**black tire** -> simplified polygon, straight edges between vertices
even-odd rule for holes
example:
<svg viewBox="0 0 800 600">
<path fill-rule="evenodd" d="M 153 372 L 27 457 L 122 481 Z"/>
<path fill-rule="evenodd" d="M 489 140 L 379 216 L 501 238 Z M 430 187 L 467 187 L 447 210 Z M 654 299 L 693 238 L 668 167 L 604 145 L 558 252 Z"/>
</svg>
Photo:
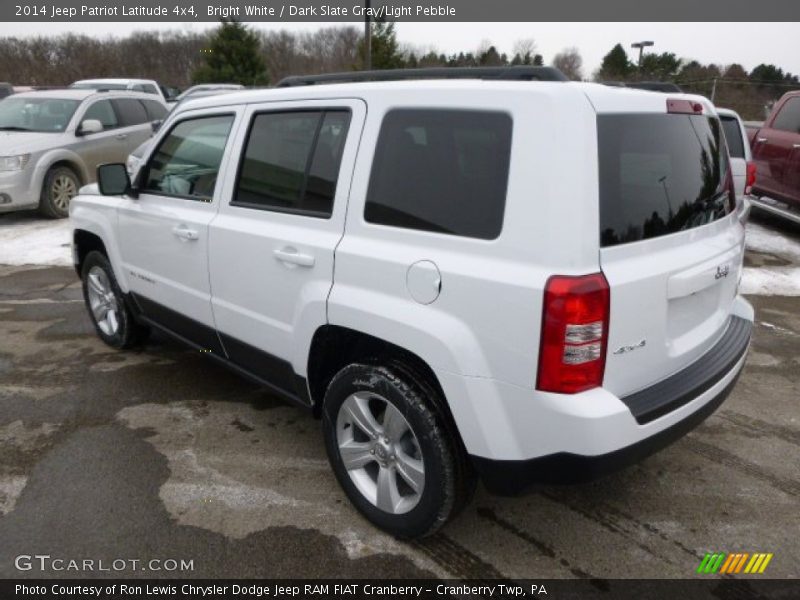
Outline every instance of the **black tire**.
<svg viewBox="0 0 800 600">
<path fill-rule="evenodd" d="M 425 387 L 418 384 L 408 375 L 395 368 L 352 363 L 336 374 L 327 389 L 324 400 L 322 420 L 328 458 L 338 481 L 353 504 L 373 524 L 401 539 L 412 539 L 433 534 L 457 513 L 457 508 L 466 504 L 474 490 L 474 481 L 460 445 L 450 434 L 433 408 L 434 404 L 425 397 Z M 390 404 L 400 412 L 415 436 L 416 448 L 424 465 L 424 484 L 414 507 L 400 515 L 381 509 L 359 489 L 345 467 L 339 448 L 337 421 L 342 404 L 355 393 L 362 393 Z M 375 462 L 376 474 L 379 467 Z"/>
<path fill-rule="evenodd" d="M 109 346 L 119 349 L 131 348 L 145 341 L 149 332 L 147 328 L 138 323 L 118 285 L 111 266 L 106 256 L 99 251 L 92 251 L 85 257 L 81 271 L 83 294 L 87 310 L 98 335 Z M 110 300 L 114 308 L 117 327 L 112 331 L 105 321 L 105 325 L 98 320 L 92 305 L 95 298 L 89 288 L 94 284 L 90 276 L 97 276 L 107 284 L 108 294 L 114 300 Z"/>
<path fill-rule="evenodd" d="M 73 170 L 65 166 L 57 166 L 51 168 L 45 176 L 42 187 L 39 206 L 39 212 L 49 218 L 65 218 L 69 216 L 69 202 L 77 193 L 81 185 L 79 178 Z"/>
</svg>

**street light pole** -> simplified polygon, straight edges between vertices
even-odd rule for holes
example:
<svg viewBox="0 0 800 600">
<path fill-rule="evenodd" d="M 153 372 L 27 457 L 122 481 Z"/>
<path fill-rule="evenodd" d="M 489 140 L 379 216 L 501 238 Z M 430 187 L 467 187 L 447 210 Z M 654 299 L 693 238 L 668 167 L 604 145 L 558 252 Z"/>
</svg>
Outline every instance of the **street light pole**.
<svg viewBox="0 0 800 600">
<path fill-rule="evenodd" d="M 365 0 L 365 34 L 364 32 L 365 40 L 365 47 L 364 70 L 371 70 L 372 61 L 371 52 L 371 20 L 370 16 L 371 0 Z"/>
<path fill-rule="evenodd" d="M 635 49 L 638 48 L 639 52 L 638 61 L 638 68 L 641 68 L 642 63 L 643 51 L 644 47 L 649 47 L 654 46 L 654 41 L 641 41 L 637 42 L 631 44 L 631 47 Z"/>
</svg>

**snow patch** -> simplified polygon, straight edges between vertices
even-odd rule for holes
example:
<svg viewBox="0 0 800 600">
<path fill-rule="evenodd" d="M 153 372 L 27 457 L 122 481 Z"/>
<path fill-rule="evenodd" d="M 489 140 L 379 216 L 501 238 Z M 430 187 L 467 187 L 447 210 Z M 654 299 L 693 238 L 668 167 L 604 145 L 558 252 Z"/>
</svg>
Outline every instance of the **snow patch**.
<svg viewBox="0 0 800 600">
<path fill-rule="evenodd" d="M 800 296 L 800 267 L 762 267 L 758 268 L 745 268 L 740 287 L 740 294 L 762 295 Z"/>
<path fill-rule="evenodd" d="M 42 218 L 30 213 L 20 213 L 0 216 L 0 264 L 9 265 L 35 265 L 68 266 L 72 264 L 70 244 L 71 238 L 71 225 L 69 219 L 51 220 Z"/>
</svg>

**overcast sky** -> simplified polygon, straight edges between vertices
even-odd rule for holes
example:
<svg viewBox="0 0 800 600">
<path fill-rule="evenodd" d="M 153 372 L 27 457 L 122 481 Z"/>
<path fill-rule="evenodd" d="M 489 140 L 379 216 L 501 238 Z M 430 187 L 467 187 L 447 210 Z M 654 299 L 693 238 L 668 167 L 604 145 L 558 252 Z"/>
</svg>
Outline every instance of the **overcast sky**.
<svg viewBox="0 0 800 600">
<path fill-rule="evenodd" d="M 523 38 L 533 38 L 546 63 L 564 47 L 576 45 L 584 58 L 584 76 L 589 76 L 599 66 L 603 56 L 615 43 L 620 42 L 630 51 L 630 43 L 639 40 L 654 40 L 654 52 L 671 51 L 684 58 L 693 58 L 705 63 L 712 62 L 724 64 L 739 63 L 749 70 L 761 63 L 772 63 L 795 74 L 800 74 L 800 23 L 397 23 L 399 41 L 415 46 L 447 53 L 475 50 L 485 39 L 494 44 L 502 52 L 512 53 L 514 41 Z M 154 30 L 180 29 L 198 31 L 216 25 L 212 23 L 127 23 L 123 24 L 93 23 L 0 23 L 0 36 L 56 35 L 70 31 L 103 36 L 112 34 L 124 35 L 135 30 Z M 253 28 L 265 29 L 312 30 L 332 24 L 288 23 L 278 24 L 252 23 Z"/>
</svg>

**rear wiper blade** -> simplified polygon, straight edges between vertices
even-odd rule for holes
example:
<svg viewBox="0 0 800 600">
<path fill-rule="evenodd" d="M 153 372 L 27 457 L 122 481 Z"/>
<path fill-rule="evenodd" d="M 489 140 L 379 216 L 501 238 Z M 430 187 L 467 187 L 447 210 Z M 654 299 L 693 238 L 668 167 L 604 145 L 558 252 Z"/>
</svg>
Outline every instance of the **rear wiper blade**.
<svg viewBox="0 0 800 600">
<path fill-rule="evenodd" d="M 16 126 L 0 126 L 0 130 L 7 131 L 31 131 L 30 129 L 22 127 Z"/>
</svg>

